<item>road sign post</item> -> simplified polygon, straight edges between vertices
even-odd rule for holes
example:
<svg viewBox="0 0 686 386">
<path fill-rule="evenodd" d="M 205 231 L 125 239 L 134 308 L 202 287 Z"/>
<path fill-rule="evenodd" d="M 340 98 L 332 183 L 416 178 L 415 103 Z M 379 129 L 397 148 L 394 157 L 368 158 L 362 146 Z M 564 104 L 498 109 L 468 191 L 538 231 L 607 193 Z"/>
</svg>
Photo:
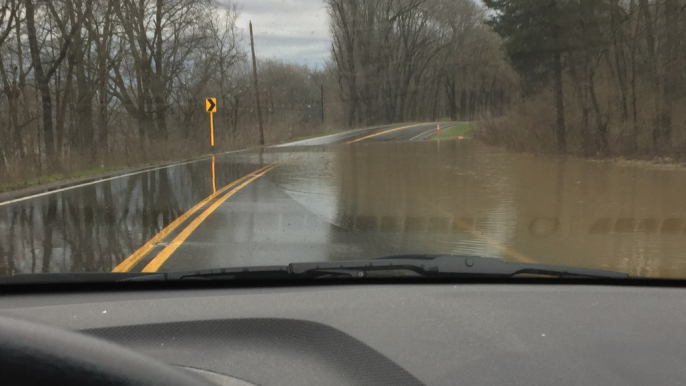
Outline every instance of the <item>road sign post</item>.
<svg viewBox="0 0 686 386">
<path fill-rule="evenodd" d="M 212 148 L 214 147 L 214 132 L 213 119 L 213 115 L 217 110 L 216 98 L 206 98 L 206 110 L 210 115 L 210 140 Z"/>
</svg>

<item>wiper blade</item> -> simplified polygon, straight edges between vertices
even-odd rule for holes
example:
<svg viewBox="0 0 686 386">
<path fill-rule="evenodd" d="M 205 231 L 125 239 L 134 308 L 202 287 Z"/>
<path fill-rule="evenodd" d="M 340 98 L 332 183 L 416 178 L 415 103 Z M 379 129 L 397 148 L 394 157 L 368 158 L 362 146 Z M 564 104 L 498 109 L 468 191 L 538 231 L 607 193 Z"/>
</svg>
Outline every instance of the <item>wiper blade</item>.
<svg viewBox="0 0 686 386">
<path fill-rule="evenodd" d="M 99 272 L 97 273 L 20 273 L 9 276 L 0 276 L 0 285 L 6 284 L 13 285 L 36 284 L 53 284 L 76 283 L 109 283 L 123 281 L 142 276 L 146 276 L 146 274 L 136 273 L 119 273 Z"/>
<path fill-rule="evenodd" d="M 507 262 L 496 258 L 488 258 L 473 256 L 441 255 L 402 255 L 370 260 L 357 260 L 321 263 L 305 263 L 291 264 L 289 267 L 295 275 L 311 275 L 323 272 L 356 272 L 351 276 L 364 277 L 373 272 L 389 270 L 407 270 L 426 277 L 486 277 L 509 278 L 520 276 L 541 276 L 561 278 L 630 278 L 628 274 L 619 272 L 582 268 L 539 264 Z"/>
<path fill-rule="evenodd" d="M 631 277 L 627 274 L 618 272 L 562 266 L 506 262 L 500 259 L 471 256 L 439 255 L 400 255 L 367 260 L 353 260 L 311 263 L 296 263 L 280 266 L 264 266 L 211 269 L 182 272 L 158 273 L 76 273 L 22 274 L 0 278 L 0 284 L 41 284 L 86 283 L 141 282 L 164 282 L 186 280 L 247 280 L 252 281 L 322 279 L 353 279 L 401 277 L 456 278 L 497 278 L 536 277 L 597 279 L 625 279 Z"/>
<path fill-rule="evenodd" d="M 471 256 L 437 255 L 401 255 L 367 260 L 356 260 L 310 263 L 293 263 L 286 266 L 274 266 L 215 269 L 186 272 L 162 273 L 127 278 L 123 281 L 206 280 L 302 279 L 343 278 L 396 277 L 411 276 L 426 277 L 493 278 L 512 278 L 521 276 L 548 277 L 558 278 L 619 279 L 631 278 L 627 273 L 561 266 L 524 263 L 512 263 L 497 259 Z"/>
<path fill-rule="evenodd" d="M 77 284 L 100 283 L 135 282 L 161 282 L 181 280 L 203 280 L 239 278 L 252 279 L 281 279 L 291 277 L 287 266 L 260 266 L 258 267 L 249 267 L 201 270 L 195 271 L 163 273 L 137 273 L 133 272 L 121 273 L 111 273 L 107 272 L 99 273 L 21 273 L 10 276 L 0 276 L 0 285 L 52 284 Z"/>
</svg>

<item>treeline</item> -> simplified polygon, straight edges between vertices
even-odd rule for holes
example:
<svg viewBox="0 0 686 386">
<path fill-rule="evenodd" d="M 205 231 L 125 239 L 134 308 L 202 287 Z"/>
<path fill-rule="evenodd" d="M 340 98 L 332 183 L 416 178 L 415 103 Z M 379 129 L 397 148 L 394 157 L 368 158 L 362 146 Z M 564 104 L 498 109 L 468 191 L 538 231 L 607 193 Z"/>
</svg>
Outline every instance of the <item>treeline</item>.
<svg viewBox="0 0 686 386">
<path fill-rule="evenodd" d="M 208 117 L 204 110 L 204 97 L 218 97 L 219 110 L 215 117 L 217 140 L 216 151 L 240 148 L 257 144 L 258 132 L 251 64 L 245 50 L 249 47 L 236 23 L 239 13 L 235 5 L 217 0 L 0 0 L 0 164 L 0 183 L 30 178 L 46 174 L 98 167 L 137 165 L 150 162 L 191 157 L 209 152 Z M 261 95 L 268 143 L 308 134 L 322 126 L 321 86 L 327 79 L 323 71 L 315 71 L 303 66 L 258 58 Z"/>
<path fill-rule="evenodd" d="M 393 122 L 435 120 L 446 116 L 454 120 L 501 115 L 511 103 L 516 89 L 516 78 L 503 53 L 501 40 L 484 21 L 485 11 L 472 0 L 325 0 L 329 15 L 332 40 L 331 68 L 338 83 L 346 124 L 351 127 Z"/>
<path fill-rule="evenodd" d="M 492 12 L 489 22 L 503 38 L 512 64 L 521 76 L 522 103 L 504 119 L 481 125 L 480 136 L 489 141 L 522 150 L 553 151 L 591 156 L 649 156 L 686 157 L 686 1 L 678 0 L 484 0 Z"/>
<path fill-rule="evenodd" d="M 482 119 L 476 134 L 484 140 L 521 150 L 580 154 L 586 156 L 641 155 L 686 156 L 686 0 L 484 0 L 485 6 L 473 0 L 322 0 L 329 14 L 331 54 L 324 68 L 318 69 L 258 57 L 259 88 L 267 144 L 321 132 L 325 128 L 361 127 L 392 122 Z M 246 32 L 236 26 L 239 10 L 229 2 L 213 0 L 0 0 L 0 183 L 52 173 L 96 167 L 122 166 L 197 156 L 208 152 L 208 116 L 204 111 L 204 97 L 216 96 L 220 106 L 215 116 L 217 151 L 258 145 L 256 102 Z"/>
</svg>

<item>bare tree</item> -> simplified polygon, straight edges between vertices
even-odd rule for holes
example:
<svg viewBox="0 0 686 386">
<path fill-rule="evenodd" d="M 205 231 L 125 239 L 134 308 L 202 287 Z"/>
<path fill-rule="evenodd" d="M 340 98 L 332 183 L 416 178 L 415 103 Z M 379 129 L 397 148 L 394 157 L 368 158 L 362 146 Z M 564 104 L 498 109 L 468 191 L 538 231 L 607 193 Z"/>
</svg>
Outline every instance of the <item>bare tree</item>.
<svg viewBox="0 0 686 386">
<path fill-rule="evenodd" d="M 16 0 L 6 0 L 1 3 L 0 8 L 0 47 L 4 46 L 5 42 L 10 38 L 10 34 L 15 26 L 18 25 L 17 15 L 19 8 L 19 2 Z M 2 58 L 2 53 L 0 53 L 0 76 L 2 80 L 3 90 L 7 97 L 10 111 L 9 115 L 9 126 L 16 132 L 19 124 L 17 115 L 14 109 L 16 109 L 16 99 L 18 90 L 15 86 L 10 84 L 10 80 L 5 70 L 5 65 Z M 0 142 L 0 174 L 5 173 L 7 169 L 7 154 L 5 149 Z M 9 138 L 11 135 L 7 135 Z"/>
<path fill-rule="evenodd" d="M 326 3 L 331 17 L 330 26 L 332 38 L 332 62 L 337 70 L 342 100 L 346 103 L 349 126 L 421 119 L 439 114 L 437 109 L 456 120 L 458 115 L 458 97 L 462 116 L 487 111 L 481 107 L 490 104 L 498 111 L 501 98 L 495 98 L 495 89 L 500 93 L 510 89 L 501 82 L 511 83 L 510 79 L 495 73 L 487 73 L 483 70 L 507 67 L 505 59 L 499 52 L 501 42 L 492 38 L 492 32 L 484 23 L 484 12 L 471 0 L 448 1 L 444 0 L 330 0 Z M 476 65 L 476 58 L 486 58 L 479 53 L 485 47 L 495 47 L 487 59 L 493 65 L 483 68 L 483 61 Z M 465 86 L 475 78 L 480 82 L 472 91 Z M 438 87 L 444 88 L 444 93 L 438 93 Z"/>
<path fill-rule="evenodd" d="M 83 17 L 80 18 L 67 29 L 65 21 L 60 19 L 52 2 L 48 2 L 46 6 L 54 18 L 56 23 L 64 27 L 64 32 L 61 37 L 59 50 L 49 66 L 45 67 L 41 55 L 41 48 L 38 43 L 38 33 L 36 27 L 36 8 L 32 0 L 25 0 L 25 13 L 29 44 L 33 68 L 40 93 L 42 102 L 43 130 L 45 153 L 51 167 L 57 161 L 55 157 L 55 142 L 53 128 L 53 107 L 50 86 L 50 82 L 52 78 L 62 62 L 66 57 L 73 38 L 80 29 Z M 92 1 L 88 0 L 86 4 L 86 13 L 90 12 Z"/>
</svg>

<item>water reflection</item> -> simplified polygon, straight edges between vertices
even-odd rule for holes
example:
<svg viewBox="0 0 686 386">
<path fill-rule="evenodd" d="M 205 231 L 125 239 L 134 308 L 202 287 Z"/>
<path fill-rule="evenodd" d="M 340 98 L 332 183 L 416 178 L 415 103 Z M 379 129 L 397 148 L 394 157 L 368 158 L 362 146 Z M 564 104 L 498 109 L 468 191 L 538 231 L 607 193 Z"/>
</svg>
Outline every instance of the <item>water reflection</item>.
<svg viewBox="0 0 686 386">
<path fill-rule="evenodd" d="M 52 272 L 108 272 L 176 218 L 198 202 L 216 191 L 217 184 L 222 186 L 259 167 L 258 160 L 248 156 L 239 159 L 226 157 L 196 162 L 112 180 L 0 207 L 0 274 Z"/>
<path fill-rule="evenodd" d="M 216 195 L 217 191 L 216 186 L 216 173 L 215 166 L 216 158 L 213 154 L 211 162 L 212 178 L 211 176 L 212 182 L 212 187 L 213 195 Z"/>
<path fill-rule="evenodd" d="M 387 253 L 468 253 L 516 260 L 620 270 L 639 275 L 675 277 L 686 277 L 686 195 L 682 194 L 686 176 L 682 170 L 668 167 L 619 165 L 612 163 L 512 154 L 466 141 L 446 141 L 439 143 L 362 143 L 357 146 L 339 146 L 327 153 L 317 152 L 303 154 L 298 162 L 275 177 L 281 188 L 310 211 L 363 239 L 372 239 Z M 351 258 L 347 253 L 338 252 L 333 258 Z"/>
</svg>

